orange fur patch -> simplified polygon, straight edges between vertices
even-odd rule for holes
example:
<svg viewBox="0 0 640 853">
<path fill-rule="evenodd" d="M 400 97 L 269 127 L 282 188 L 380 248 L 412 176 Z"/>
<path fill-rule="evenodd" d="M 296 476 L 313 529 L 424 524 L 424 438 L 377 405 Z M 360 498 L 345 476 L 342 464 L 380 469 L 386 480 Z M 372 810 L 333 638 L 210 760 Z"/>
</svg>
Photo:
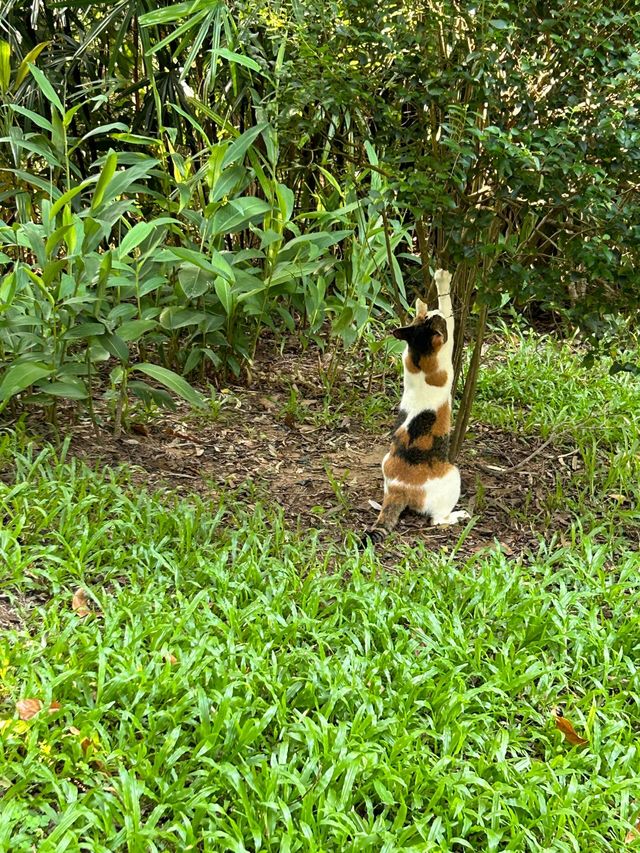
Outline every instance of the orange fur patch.
<svg viewBox="0 0 640 853">
<path fill-rule="evenodd" d="M 453 466 L 448 461 L 435 460 L 429 463 L 415 465 L 407 462 L 397 455 L 392 453 L 384 463 L 383 472 L 386 479 L 400 481 L 403 487 L 410 487 L 417 488 L 423 486 L 430 480 L 442 477 L 450 471 Z"/>
</svg>

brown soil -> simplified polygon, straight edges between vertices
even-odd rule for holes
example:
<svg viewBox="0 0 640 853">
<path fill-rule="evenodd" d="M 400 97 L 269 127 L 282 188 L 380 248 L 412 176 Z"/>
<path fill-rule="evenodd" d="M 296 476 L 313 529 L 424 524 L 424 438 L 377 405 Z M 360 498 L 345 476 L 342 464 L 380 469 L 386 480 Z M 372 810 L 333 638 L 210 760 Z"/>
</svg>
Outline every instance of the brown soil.
<svg viewBox="0 0 640 853">
<path fill-rule="evenodd" d="M 374 522 L 378 512 L 373 504 L 382 500 L 381 460 L 388 447 L 388 427 L 380 433 L 365 429 L 355 416 L 338 415 L 331 426 L 316 425 L 325 400 L 313 358 L 296 353 L 266 360 L 256 366 L 248 384 L 230 385 L 219 415 L 195 415 L 184 410 L 155 416 L 150 423 L 132 423 L 129 433 L 117 439 L 104 430 L 96 438 L 92 425 L 85 421 L 72 428 L 71 452 L 93 466 L 113 466 L 123 463 L 131 466 L 134 484 L 151 488 L 169 488 L 183 495 L 197 493 L 206 498 L 241 488 L 249 507 L 257 501 L 278 503 L 291 526 L 319 531 L 324 542 L 342 543 L 348 529 L 359 533 Z M 474 516 L 472 529 L 457 549 L 461 556 L 498 546 L 510 557 L 537 547 L 539 532 L 563 529 L 569 520 L 568 513 L 548 508 L 558 474 L 569 478 L 577 462 L 576 453 L 520 438 L 476 422 L 458 461 L 464 483 L 460 505 Z M 433 548 L 456 548 L 464 525 L 448 528 L 430 527 L 422 517 L 408 514 L 402 518 L 395 534 L 378 548 L 390 566 L 400 551 L 399 545 L 423 541 Z M 297 418 L 286 411 L 292 384 L 299 390 Z M 350 393 L 367 384 L 353 379 L 349 387 Z"/>
</svg>

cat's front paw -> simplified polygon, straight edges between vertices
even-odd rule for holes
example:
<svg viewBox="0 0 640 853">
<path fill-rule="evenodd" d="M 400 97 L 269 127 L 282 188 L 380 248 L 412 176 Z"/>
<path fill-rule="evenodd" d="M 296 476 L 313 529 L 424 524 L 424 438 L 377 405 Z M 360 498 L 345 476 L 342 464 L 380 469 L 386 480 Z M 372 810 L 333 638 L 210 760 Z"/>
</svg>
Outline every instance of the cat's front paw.
<svg viewBox="0 0 640 853">
<path fill-rule="evenodd" d="M 435 270 L 434 279 L 439 297 L 440 296 L 449 294 L 450 290 L 450 285 L 452 277 L 450 272 L 442 269 Z"/>
<path fill-rule="evenodd" d="M 361 548 L 365 549 L 369 543 L 374 546 L 382 541 L 386 535 L 386 531 L 381 528 L 374 527 L 366 529 L 360 536 L 359 543 Z"/>
</svg>

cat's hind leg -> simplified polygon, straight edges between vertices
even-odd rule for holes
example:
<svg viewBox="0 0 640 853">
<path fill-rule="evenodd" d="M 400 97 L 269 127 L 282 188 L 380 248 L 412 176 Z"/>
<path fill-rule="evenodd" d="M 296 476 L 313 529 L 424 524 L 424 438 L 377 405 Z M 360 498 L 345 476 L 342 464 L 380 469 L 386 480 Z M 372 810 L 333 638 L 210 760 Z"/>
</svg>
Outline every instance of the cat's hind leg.
<svg viewBox="0 0 640 853">
<path fill-rule="evenodd" d="M 459 499 L 461 488 L 461 481 L 459 469 L 455 466 L 451 465 L 448 470 L 443 476 L 430 480 L 426 487 L 426 493 L 423 505 L 421 509 L 422 513 L 430 516 L 432 525 L 451 525 L 469 517 L 468 513 L 462 510 L 453 511 Z"/>
<path fill-rule="evenodd" d="M 408 506 L 407 500 L 399 493 L 394 490 L 386 493 L 380 513 L 373 527 L 366 530 L 362 537 L 362 542 L 365 546 L 368 540 L 375 544 L 383 540 L 388 534 L 397 524 L 402 513 Z"/>
</svg>

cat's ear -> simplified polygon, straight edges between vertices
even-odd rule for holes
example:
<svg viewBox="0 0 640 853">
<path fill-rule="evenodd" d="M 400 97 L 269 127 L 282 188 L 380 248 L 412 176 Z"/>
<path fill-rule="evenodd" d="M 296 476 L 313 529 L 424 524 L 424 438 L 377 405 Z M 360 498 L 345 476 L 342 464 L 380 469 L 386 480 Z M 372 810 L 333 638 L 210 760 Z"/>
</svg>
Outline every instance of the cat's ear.
<svg viewBox="0 0 640 853">
<path fill-rule="evenodd" d="M 428 308 L 427 304 L 423 302 L 420 298 L 417 298 L 416 303 L 416 317 L 419 319 L 423 319 L 427 316 Z"/>
<path fill-rule="evenodd" d="M 414 326 L 410 325 L 405 327 L 398 328 L 393 330 L 393 336 L 401 340 L 409 341 L 413 337 L 415 330 Z"/>
</svg>

